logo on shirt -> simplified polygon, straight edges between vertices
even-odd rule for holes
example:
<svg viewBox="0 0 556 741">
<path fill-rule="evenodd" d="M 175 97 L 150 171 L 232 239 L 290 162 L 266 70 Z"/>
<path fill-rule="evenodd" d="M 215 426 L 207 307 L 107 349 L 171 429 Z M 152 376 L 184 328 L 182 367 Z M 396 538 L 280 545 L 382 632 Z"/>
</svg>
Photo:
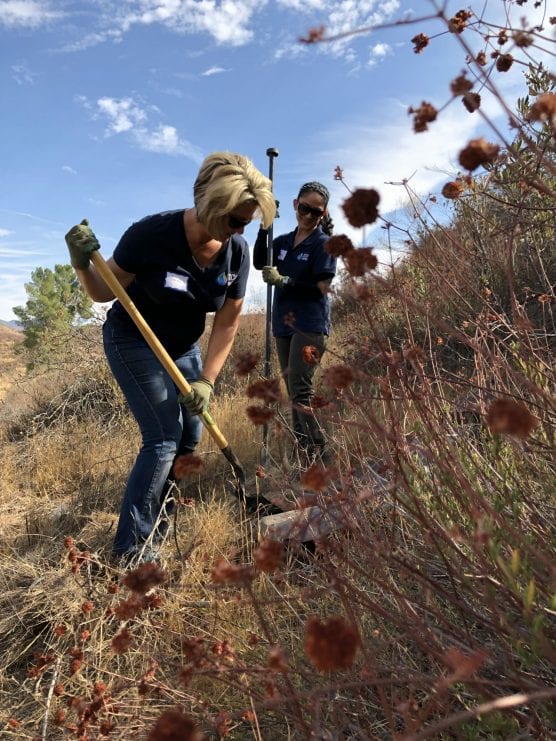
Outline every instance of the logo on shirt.
<svg viewBox="0 0 556 741">
<path fill-rule="evenodd" d="M 217 284 L 221 286 L 231 285 L 237 277 L 237 274 L 232 273 L 226 274 L 228 273 L 221 273 L 216 280 Z"/>
<path fill-rule="evenodd" d="M 301 253 L 297 256 L 297 260 L 300 261 L 308 261 L 309 259 L 309 253 Z"/>
</svg>

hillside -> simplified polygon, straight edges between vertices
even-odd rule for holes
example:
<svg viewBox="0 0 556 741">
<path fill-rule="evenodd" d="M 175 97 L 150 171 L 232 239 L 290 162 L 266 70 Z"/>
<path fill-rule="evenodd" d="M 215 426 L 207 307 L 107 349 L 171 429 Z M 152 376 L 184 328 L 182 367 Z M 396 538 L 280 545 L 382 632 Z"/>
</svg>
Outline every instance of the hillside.
<svg viewBox="0 0 556 741">
<path fill-rule="evenodd" d="M 5 326 L 0 325 L 0 400 L 4 399 L 8 390 L 13 384 L 15 380 L 23 376 L 25 369 L 25 365 L 21 358 L 15 353 L 14 345 L 22 340 L 22 333 Z"/>
</svg>

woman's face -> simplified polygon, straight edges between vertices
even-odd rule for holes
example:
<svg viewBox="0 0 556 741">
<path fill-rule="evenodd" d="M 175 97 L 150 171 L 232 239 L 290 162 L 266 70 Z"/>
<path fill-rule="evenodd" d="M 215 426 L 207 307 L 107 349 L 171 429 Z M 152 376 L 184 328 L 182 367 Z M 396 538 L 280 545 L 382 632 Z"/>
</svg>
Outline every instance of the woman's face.
<svg viewBox="0 0 556 741">
<path fill-rule="evenodd" d="M 315 191 L 310 191 L 302 194 L 298 199 L 294 199 L 293 203 L 299 228 L 305 231 L 312 231 L 317 227 L 326 211 L 326 204 L 325 200 L 321 194 Z"/>
<path fill-rule="evenodd" d="M 222 217 L 221 222 L 222 225 L 221 234 L 215 237 L 223 242 L 234 234 L 243 234 L 245 228 L 253 219 L 258 207 L 256 201 L 249 201 L 233 208 L 230 213 Z"/>
</svg>

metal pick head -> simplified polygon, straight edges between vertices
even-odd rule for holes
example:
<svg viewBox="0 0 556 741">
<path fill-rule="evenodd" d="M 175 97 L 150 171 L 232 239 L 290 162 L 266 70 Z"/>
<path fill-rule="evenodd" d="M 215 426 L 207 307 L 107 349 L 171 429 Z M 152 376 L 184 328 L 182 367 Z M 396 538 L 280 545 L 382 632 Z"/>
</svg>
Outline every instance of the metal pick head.
<svg viewBox="0 0 556 741">
<path fill-rule="evenodd" d="M 273 147 L 267 148 L 266 153 L 267 157 L 278 157 L 279 153 L 277 149 Z"/>
</svg>

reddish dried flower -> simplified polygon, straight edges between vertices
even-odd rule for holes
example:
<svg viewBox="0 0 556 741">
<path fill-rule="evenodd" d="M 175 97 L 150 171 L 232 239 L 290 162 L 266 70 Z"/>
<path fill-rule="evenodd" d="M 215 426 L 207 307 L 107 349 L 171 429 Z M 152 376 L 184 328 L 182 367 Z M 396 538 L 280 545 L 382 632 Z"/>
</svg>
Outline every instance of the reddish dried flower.
<svg viewBox="0 0 556 741">
<path fill-rule="evenodd" d="M 89 600 L 87 600 L 82 603 L 81 608 L 82 612 L 85 614 L 89 614 L 93 611 L 94 607 L 93 603 Z"/>
<path fill-rule="evenodd" d="M 267 664 L 268 668 L 273 672 L 280 673 L 285 673 L 289 670 L 287 659 L 283 649 L 279 646 L 272 646 L 269 652 Z"/>
<path fill-rule="evenodd" d="M 408 110 L 408 114 L 414 116 L 413 126 L 414 132 L 419 133 L 428 130 L 428 123 L 432 122 L 436 120 L 438 111 L 430 102 L 422 101 L 421 105 L 417 108 L 410 107 Z"/>
<path fill-rule="evenodd" d="M 299 42 L 307 44 L 313 44 L 321 41 L 324 39 L 325 31 L 326 30 L 324 25 L 320 25 L 319 27 L 314 27 L 309 30 L 307 36 L 299 38 Z"/>
<path fill-rule="evenodd" d="M 273 378 L 271 379 L 261 379 L 249 385 L 246 390 L 246 394 L 248 398 L 258 398 L 268 403 L 281 400 L 280 386 L 280 382 L 278 378 Z"/>
<path fill-rule="evenodd" d="M 446 650 L 442 656 L 443 661 L 454 673 L 458 679 L 467 679 L 475 674 L 483 664 L 487 657 L 486 651 L 478 651 L 470 655 L 465 654 L 457 648 L 453 647 Z M 451 679 L 456 679 L 453 675 Z"/>
<path fill-rule="evenodd" d="M 536 427 L 538 422 L 525 405 L 511 399 L 497 399 L 488 407 L 486 421 L 491 432 L 508 434 L 522 439 L 526 439 Z"/>
<path fill-rule="evenodd" d="M 512 36 L 512 38 L 516 46 L 521 48 L 525 48 L 532 45 L 534 42 L 533 36 L 525 31 L 515 31 Z"/>
<path fill-rule="evenodd" d="M 556 129 L 556 94 L 551 92 L 542 94 L 538 97 L 529 110 L 528 119 L 531 121 L 539 121 L 544 122 L 548 121 L 552 127 Z"/>
<path fill-rule="evenodd" d="M 134 593 L 144 594 L 152 588 L 161 584 L 166 580 L 166 573 L 160 566 L 154 563 L 143 563 L 136 569 L 127 573 L 123 580 L 124 585 Z"/>
<path fill-rule="evenodd" d="M 410 40 L 414 45 L 414 53 L 418 54 L 422 52 L 428 45 L 430 41 L 428 36 L 423 33 L 419 33 Z"/>
<path fill-rule="evenodd" d="M 238 564 L 232 564 L 221 557 L 215 564 L 211 572 L 211 579 L 216 584 L 244 583 L 253 579 L 253 571 L 249 566 Z"/>
<path fill-rule="evenodd" d="M 372 251 L 372 248 L 365 247 L 352 250 L 344 256 L 344 261 L 347 269 L 351 276 L 356 277 L 362 277 L 369 271 L 374 270 L 378 264 L 378 260 Z"/>
<path fill-rule="evenodd" d="M 358 228 L 374 222 L 378 217 L 378 205 L 380 197 L 377 191 L 373 189 L 360 189 L 355 190 L 351 196 L 343 202 L 342 208 L 349 223 L 353 226 Z"/>
<path fill-rule="evenodd" d="M 80 640 L 83 642 L 87 641 L 92 633 L 87 629 L 83 629 L 80 633 Z"/>
<path fill-rule="evenodd" d="M 99 733 L 104 736 L 108 736 L 114 730 L 116 726 L 114 722 L 108 719 L 101 720 L 99 727 Z"/>
<path fill-rule="evenodd" d="M 498 34 L 497 41 L 498 45 L 501 46 L 508 42 L 508 34 L 507 29 L 501 29 Z"/>
<path fill-rule="evenodd" d="M 442 190 L 442 194 L 445 198 L 452 199 L 457 199 L 461 194 L 463 190 L 462 184 L 458 181 L 450 181 L 443 186 Z"/>
<path fill-rule="evenodd" d="M 58 726 L 62 725 L 65 721 L 66 717 L 66 712 L 62 709 L 61 708 L 56 710 L 53 721 L 56 726 Z"/>
<path fill-rule="evenodd" d="M 339 167 L 341 166 L 336 166 L 335 170 L 334 171 L 334 180 L 341 181 L 343 180 L 343 170 Z"/>
<path fill-rule="evenodd" d="M 200 732 L 192 718 L 185 714 L 180 709 L 171 709 L 163 712 L 159 717 L 147 737 L 147 741 L 203 741 L 204 735 Z"/>
<path fill-rule="evenodd" d="M 126 652 L 130 647 L 133 641 L 132 635 L 127 628 L 123 628 L 119 633 L 114 636 L 111 642 L 112 650 L 117 654 L 122 654 Z"/>
<path fill-rule="evenodd" d="M 512 67 L 514 60 L 513 55 L 509 54 L 498 55 L 496 62 L 496 69 L 500 72 L 507 72 Z"/>
<path fill-rule="evenodd" d="M 343 234 L 331 236 L 325 244 L 325 251 L 329 254 L 335 257 L 341 257 L 355 248 L 350 238 Z"/>
<path fill-rule="evenodd" d="M 219 738 L 224 738 L 228 736 L 232 728 L 233 724 L 232 719 L 230 715 L 227 711 L 220 711 L 217 715 L 214 721 L 214 726 Z"/>
<path fill-rule="evenodd" d="M 74 547 L 75 542 L 73 537 L 71 536 L 66 536 L 64 540 L 64 547 L 69 550 Z"/>
<path fill-rule="evenodd" d="M 247 351 L 246 352 L 240 353 L 236 361 L 235 369 L 238 376 L 246 376 L 255 369 L 260 359 L 260 354 Z"/>
<path fill-rule="evenodd" d="M 481 98 L 480 94 L 473 92 L 469 92 L 464 94 L 462 98 L 462 102 L 466 109 L 471 113 L 480 108 L 481 102 Z"/>
<path fill-rule="evenodd" d="M 154 593 L 142 596 L 143 605 L 145 609 L 158 609 L 165 603 L 163 598 L 160 594 Z"/>
<path fill-rule="evenodd" d="M 267 538 L 261 541 L 258 547 L 254 552 L 254 562 L 258 570 L 267 573 L 271 573 L 280 567 L 283 557 L 284 549 L 282 543 Z"/>
<path fill-rule="evenodd" d="M 317 365 L 320 359 L 320 354 L 318 350 L 315 346 L 311 345 L 305 345 L 302 350 L 304 362 L 312 366 Z"/>
<path fill-rule="evenodd" d="M 70 661 L 69 668 L 69 672 L 70 676 L 74 675 L 81 668 L 83 661 L 80 659 L 75 658 Z"/>
<path fill-rule="evenodd" d="M 451 82 L 450 87 L 451 91 L 454 96 L 461 95 L 471 90 L 473 86 L 473 82 L 468 79 L 465 73 L 462 73 L 456 78 Z"/>
<path fill-rule="evenodd" d="M 255 474 L 257 478 L 263 479 L 267 477 L 267 474 L 263 466 L 259 465 L 258 465 L 255 470 Z"/>
<path fill-rule="evenodd" d="M 450 32 L 454 33 L 461 34 L 467 25 L 467 21 L 472 17 L 472 13 L 468 11 L 464 10 L 459 10 L 450 20 L 448 25 Z"/>
<path fill-rule="evenodd" d="M 462 167 L 471 171 L 482 165 L 488 164 L 494 162 L 498 155 L 499 151 L 498 145 L 489 143 L 483 138 L 477 138 L 469 141 L 466 147 L 459 153 L 459 161 Z"/>
<path fill-rule="evenodd" d="M 324 408 L 329 405 L 330 405 L 331 401 L 323 396 L 315 394 L 311 400 L 311 409 L 319 409 Z"/>
<path fill-rule="evenodd" d="M 112 581 L 108 583 L 107 587 L 107 591 L 112 594 L 118 593 L 119 589 L 119 585 L 115 582 Z"/>
<path fill-rule="evenodd" d="M 11 730 L 15 730 L 19 728 L 21 726 L 21 722 L 14 718 L 10 718 L 7 724 L 9 729 Z"/>
<path fill-rule="evenodd" d="M 485 52 L 481 50 L 477 55 L 475 59 L 476 63 L 481 66 L 485 66 L 487 63 L 487 57 Z"/>
<path fill-rule="evenodd" d="M 306 633 L 304 645 L 305 651 L 312 664 L 320 671 L 334 671 L 349 668 L 353 663 L 361 641 L 358 630 L 342 617 L 338 616 L 321 621 L 317 616 L 311 616 L 306 623 Z"/>
<path fill-rule="evenodd" d="M 262 425 L 267 424 L 271 420 L 274 415 L 273 410 L 267 407 L 263 406 L 252 405 L 247 407 L 246 412 L 248 417 L 253 424 L 258 425 Z"/>
<path fill-rule="evenodd" d="M 248 641 L 248 645 L 253 646 L 257 645 L 260 641 L 260 637 L 255 634 L 251 633 L 249 635 Z"/>
<path fill-rule="evenodd" d="M 54 627 L 53 632 L 56 637 L 60 637 L 66 633 L 68 628 L 64 625 L 62 624 L 58 624 Z"/>
<path fill-rule="evenodd" d="M 59 682 L 54 685 L 53 692 L 55 696 L 62 696 L 65 692 L 65 688 L 63 684 Z"/>
<path fill-rule="evenodd" d="M 403 355 L 404 359 L 410 362 L 423 362 L 424 358 L 424 353 L 421 347 L 417 345 L 413 344 L 403 348 Z"/>
<path fill-rule="evenodd" d="M 356 378 L 355 372 L 348 366 L 344 365 L 336 365 L 328 368 L 324 371 L 323 378 L 323 382 L 329 387 L 336 389 L 343 389 L 348 387 Z"/>
<path fill-rule="evenodd" d="M 313 463 L 302 475 L 300 481 L 301 485 L 304 490 L 311 491 L 320 492 L 326 489 L 332 478 L 332 471 L 321 464 Z"/>
<path fill-rule="evenodd" d="M 175 478 L 179 480 L 191 475 L 199 475 L 204 469 L 204 463 L 201 457 L 192 453 L 178 455 L 173 465 L 173 474 Z"/>
<path fill-rule="evenodd" d="M 551 298 L 549 294 L 543 293 L 545 294 L 541 294 L 537 297 L 537 301 L 542 304 L 551 302 Z"/>
</svg>

